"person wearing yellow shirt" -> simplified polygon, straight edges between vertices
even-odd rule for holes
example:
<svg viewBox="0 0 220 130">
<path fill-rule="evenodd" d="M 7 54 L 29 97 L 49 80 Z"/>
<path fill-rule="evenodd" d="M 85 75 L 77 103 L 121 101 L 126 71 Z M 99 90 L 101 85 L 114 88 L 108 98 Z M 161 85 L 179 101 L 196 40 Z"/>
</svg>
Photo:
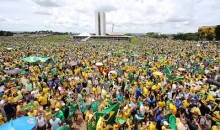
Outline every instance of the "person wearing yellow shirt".
<svg viewBox="0 0 220 130">
<path fill-rule="evenodd" d="M 40 104 L 41 105 L 45 108 L 47 105 L 48 101 L 47 97 L 48 98 L 46 94 L 44 93 L 40 96 L 39 96 L 38 100 Z"/>
<path fill-rule="evenodd" d="M 174 104 L 176 103 L 172 102 L 169 104 L 170 113 L 171 112 L 174 116 L 177 112 L 177 109 L 175 105 Z"/>
<path fill-rule="evenodd" d="M 33 116 L 37 116 L 38 112 L 38 110 L 36 110 L 30 109 L 28 113 L 26 114 L 30 117 Z"/>
<path fill-rule="evenodd" d="M 182 108 L 186 109 L 190 104 L 190 100 L 188 98 L 186 101 L 186 99 L 182 101 Z"/>
<path fill-rule="evenodd" d="M 145 122 L 142 122 L 140 129 L 141 130 L 147 130 L 147 124 L 146 126 Z"/>
<path fill-rule="evenodd" d="M 165 108 L 166 104 L 164 100 L 160 100 L 158 103 L 159 107 L 163 108 L 164 106 Z"/>
<path fill-rule="evenodd" d="M 49 93 L 50 88 L 45 85 L 44 87 L 43 85 L 43 93 L 48 95 Z"/>
<path fill-rule="evenodd" d="M 156 123 L 152 121 L 151 121 L 149 125 L 149 130 L 156 130 Z"/>
<path fill-rule="evenodd" d="M 50 107 L 46 107 L 45 110 L 45 117 L 46 121 L 49 121 L 52 117 L 52 113 L 50 109 L 48 108 Z"/>
<path fill-rule="evenodd" d="M 53 97 L 49 99 L 51 109 L 54 109 L 56 104 L 56 101 L 54 97 Z"/>
<path fill-rule="evenodd" d="M 0 126 L 4 124 L 5 122 L 5 120 L 2 114 L 0 114 Z"/>
</svg>

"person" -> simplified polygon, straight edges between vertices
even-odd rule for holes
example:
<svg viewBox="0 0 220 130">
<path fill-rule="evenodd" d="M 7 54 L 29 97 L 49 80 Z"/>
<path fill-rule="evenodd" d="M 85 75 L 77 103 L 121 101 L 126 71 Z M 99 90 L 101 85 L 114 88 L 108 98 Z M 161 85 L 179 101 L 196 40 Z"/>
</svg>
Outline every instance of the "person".
<svg viewBox="0 0 220 130">
<path fill-rule="evenodd" d="M 204 116 L 200 116 L 199 118 L 199 122 L 200 126 L 204 129 L 202 130 L 210 130 L 211 128 L 212 119 L 211 121 L 212 117 L 210 115 L 206 114 Z"/>
<path fill-rule="evenodd" d="M 158 116 L 156 118 L 156 126 L 157 130 L 162 130 L 162 125 L 161 125 L 164 119 L 163 113 L 161 112 L 159 112 Z"/>
<path fill-rule="evenodd" d="M 56 129 L 58 130 L 70 130 L 70 126 L 64 122 L 63 122 L 59 128 Z"/>
<path fill-rule="evenodd" d="M 58 117 L 57 119 L 55 115 L 54 116 L 53 114 L 52 119 L 49 120 L 51 121 L 49 121 L 51 126 L 51 130 L 56 130 L 60 127 L 61 123 L 61 121 Z"/>
<path fill-rule="evenodd" d="M 46 121 L 44 116 L 43 113 L 40 112 L 37 117 L 36 120 L 37 124 L 36 122 L 37 125 L 35 126 L 37 126 L 37 130 L 45 130 L 46 128 Z"/>
<path fill-rule="evenodd" d="M 169 123 L 167 121 L 163 121 L 163 123 L 162 130 L 171 130 L 169 126 Z"/>
<path fill-rule="evenodd" d="M 55 115 L 57 119 L 58 117 L 61 121 L 62 122 L 66 121 L 65 120 L 65 118 L 63 112 L 57 108 L 55 110 Z"/>
<path fill-rule="evenodd" d="M 189 130 L 189 128 L 187 122 L 184 118 L 180 118 L 180 120 L 177 124 L 177 130 Z"/>
</svg>

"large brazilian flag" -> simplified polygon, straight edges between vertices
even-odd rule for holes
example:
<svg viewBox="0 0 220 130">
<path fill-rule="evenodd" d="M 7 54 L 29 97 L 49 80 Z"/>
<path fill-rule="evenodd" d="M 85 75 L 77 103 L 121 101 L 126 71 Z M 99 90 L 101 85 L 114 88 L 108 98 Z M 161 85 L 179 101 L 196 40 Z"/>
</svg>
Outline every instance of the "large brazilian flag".
<svg viewBox="0 0 220 130">
<path fill-rule="evenodd" d="M 37 107 L 34 103 L 30 103 L 25 107 L 20 109 L 23 111 L 30 109 L 37 109 Z"/>
<path fill-rule="evenodd" d="M 97 112 L 96 115 L 96 120 L 98 123 L 99 118 L 102 117 L 104 118 L 101 120 L 107 124 L 115 123 L 114 122 L 114 121 L 118 111 L 120 103 L 116 103 L 118 104 L 115 104 L 111 106 L 100 112 Z"/>
<path fill-rule="evenodd" d="M 38 62 L 45 62 L 51 58 L 49 57 L 42 57 L 30 56 L 32 57 L 27 57 L 22 59 L 23 61 L 31 63 Z"/>
<path fill-rule="evenodd" d="M 165 68 L 164 68 L 166 72 L 166 76 L 169 81 L 174 81 L 179 82 L 183 80 L 184 78 L 185 80 L 185 76 L 177 76 L 173 74 L 172 73 L 168 67 L 166 65 Z"/>
</svg>

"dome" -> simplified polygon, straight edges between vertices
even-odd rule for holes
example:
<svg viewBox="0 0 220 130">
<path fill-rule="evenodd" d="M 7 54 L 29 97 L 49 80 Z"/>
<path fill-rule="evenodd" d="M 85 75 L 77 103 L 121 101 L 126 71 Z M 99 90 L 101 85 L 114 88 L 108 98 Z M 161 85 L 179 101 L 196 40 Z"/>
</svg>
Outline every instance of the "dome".
<svg viewBox="0 0 220 130">
<path fill-rule="evenodd" d="M 90 34 L 86 32 L 83 32 L 78 35 L 79 36 L 86 36 L 90 37 L 91 35 Z"/>
</svg>

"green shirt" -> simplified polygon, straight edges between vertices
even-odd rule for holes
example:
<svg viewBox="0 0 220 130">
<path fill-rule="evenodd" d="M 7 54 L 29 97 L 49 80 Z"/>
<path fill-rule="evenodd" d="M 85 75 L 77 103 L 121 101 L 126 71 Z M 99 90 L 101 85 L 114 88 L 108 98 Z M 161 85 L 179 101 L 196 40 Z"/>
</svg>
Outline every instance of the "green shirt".
<svg viewBox="0 0 220 130">
<path fill-rule="evenodd" d="M 97 111 L 98 107 L 98 103 L 97 102 L 93 102 L 91 105 L 92 111 L 95 112 Z"/>
<path fill-rule="evenodd" d="M 31 83 L 26 86 L 26 87 L 28 91 L 32 91 L 33 88 Z"/>
<path fill-rule="evenodd" d="M 65 120 L 64 113 L 61 111 L 60 111 L 54 116 L 57 118 L 58 118 L 63 122 Z"/>
</svg>

